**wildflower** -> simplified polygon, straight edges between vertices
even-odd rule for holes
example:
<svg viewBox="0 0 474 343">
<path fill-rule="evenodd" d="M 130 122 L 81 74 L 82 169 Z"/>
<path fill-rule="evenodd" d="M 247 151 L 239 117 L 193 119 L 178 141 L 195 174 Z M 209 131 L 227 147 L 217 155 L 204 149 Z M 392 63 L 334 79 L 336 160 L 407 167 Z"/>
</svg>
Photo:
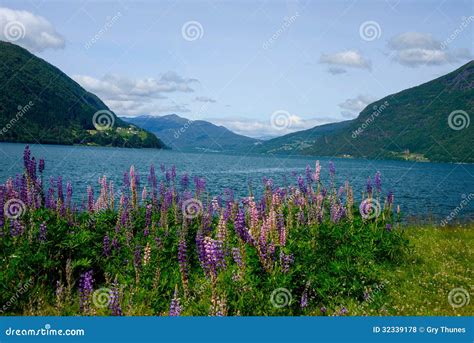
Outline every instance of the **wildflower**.
<svg viewBox="0 0 474 343">
<path fill-rule="evenodd" d="M 300 305 L 301 309 L 303 309 L 307 307 L 308 305 L 308 295 L 307 290 L 306 288 L 303 292 L 302 297 L 301 295 Z"/>
<path fill-rule="evenodd" d="M 334 178 L 336 171 L 334 164 L 331 160 L 329 163 L 329 169 L 331 178 Z"/>
<path fill-rule="evenodd" d="M 314 179 L 316 183 L 319 183 L 320 181 L 320 176 L 321 168 L 319 160 L 316 161 L 315 170 Z"/>
<path fill-rule="evenodd" d="M 182 312 L 182 308 L 180 304 L 180 299 L 178 296 L 178 287 L 176 284 L 174 293 L 170 306 L 169 316 L 180 316 L 181 312 Z"/>
<path fill-rule="evenodd" d="M 283 273 L 288 273 L 291 265 L 294 261 L 294 258 L 292 254 L 287 254 L 282 251 L 280 253 L 280 260 L 281 268 Z"/>
<path fill-rule="evenodd" d="M 110 257 L 111 250 L 110 243 L 110 239 L 108 235 L 109 234 L 106 234 L 103 239 L 103 255 L 108 257 L 109 255 Z"/>
<path fill-rule="evenodd" d="M 233 259 L 237 265 L 241 268 L 243 265 L 242 256 L 239 248 L 232 248 L 232 255 Z"/>
<path fill-rule="evenodd" d="M 392 228 L 392 226 L 389 222 L 387 225 L 386 223 L 386 228 L 387 232 L 391 232 Z"/>
<path fill-rule="evenodd" d="M 47 230 L 46 223 L 44 222 L 40 224 L 39 231 L 39 235 L 38 240 L 41 242 L 45 242 L 46 240 L 46 236 Z"/>
<path fill-rule="evenodd" d="M 378 193 L 382 192 L 381 191 L 382 184 L 381 183 L 381 174 L 378 170 L 375 175 L 375 186 Z"/>
<path fill-rule="evenodd" d="M 79 284 L 80 302 L 80 306 L 81 312 L 86 313 L 89 311 L 90 303 L 91 300 L 90 297 L 93 291 L 93 283 L 94 281 L 92 276 L 93 272 L 94 271 L 90 270 L 81 275 Z"/>
<path fill-rule="evenodd" d="M 144 250 L 143 265 L 145 266 L 149 263 L 151 256 L 151 247 L 149 242 L 147 242 L 147 243 Z"/>
<path fill-rule="evenodd" d="M 39 162 L 38 169 L 40 174 L 42 174 L 45 168 L 45 163 L 44 159 L 40 159 Z"/>
<path fill-rule="evenodd" d="M 122 316 L 122 310 L 120 304 L 119 283 L 118 285 L 117 277 L 116 277 L 112 285 L 112 287 L 110 291 L 110 295 L 109 308 L 111 311 L 111 315 L 114 316 Z"/>
<path fill-rule="evenodd" d="M 320 308 L 321 313 L 324 315 L 327 313 L 327 308 L 323 306 Z"/>
<path fill-rule="evenodd" d="M 367 193 L 370 197 L 372 194 L 372 185 L 370 175 L 367 180 L 366 191 L 367 189 Z"/>
<path fill-rule="evenodd" d="M 223 250 L 223 245 L 221 241 L 215 240 L 209 237 L 205 237 L 203 242 L 205 255 L 205 259 L 204 261 L 205 265 L 205 269 L 211 277 L 216 277 L 218 270 L 226 267 Z"/>
</svg>

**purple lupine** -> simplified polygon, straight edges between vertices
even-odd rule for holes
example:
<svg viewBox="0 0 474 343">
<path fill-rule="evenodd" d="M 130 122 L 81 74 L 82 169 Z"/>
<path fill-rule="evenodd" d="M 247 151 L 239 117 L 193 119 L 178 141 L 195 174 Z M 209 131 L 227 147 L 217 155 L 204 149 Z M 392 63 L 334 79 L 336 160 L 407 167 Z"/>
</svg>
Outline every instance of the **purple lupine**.
<svg viewBox="0 0 474 343">
<path fill-rule="evenodd" d="M 303 292 L 303 293 L 300 300 L 300 306 L 302 310 L 308 306 L 308 293 L 306 288 Z"/>
<path fill-rule="evenodd" d="M 339 312 L 340 315 L 344 315 L 348 313 L 349 312 L 347 308 L 343 306 Z"/>
<path fill-rule="evenodd" d="M 367 180 L 367 182 L 366 189 L 368 194 L 371 195 L 373 190 L 370 175 Z"/>
<path fill-rule="evenodd" d="M 294 258 L 292 254 L 287 254 L 282 251 L 280 253 L 280 258 L 281 268 L 283 273 L 288 273 L 291 265 L 294 261 Z"/>
<path fill-rule="evenodd" d="M 232 255 L 233 259 L 238 266 L 241 267 L 243 266 L 242 256 L 239 248 L 232 248 Z"/>
<path fill-rule="evenodd" d="M 89 213 L 93 213 L 94 211 L 94 195 L 93 188 L 90 186 L 87 187 L 88 203 L 88 209 Z"/>
<path fill-rule="evenodd" d="M 68 181 L 66 185 L 66 200 L 65 202 L 66 208 L 70 210 L 71 208 L 71 204 L 73 191 L 71 182 Z"/>
<path fill-rule="evenodd" d="M 24 151 L 23 157 L 24 163 L 24 167 L 26 171 L 28 171 L 30 164 L 30 160 L 31 152 L 29 146 L 30 145 L 26 145 Z"/>
<path fill-rule="evenodd" d="M 387 201 L 388 205 L 392 205 L 393 204 L 394 196 L 392 191 L 389 191 L 387 195 Z"/>
<path fill-rule="evenodd" d="M 113 283 L 110 291 L 110 295 L 109 308 L 111 311 L 111 315 L 114 316 L 122 316 L 122 311 L 120 303 L 120 298 L 119 285 L 117 279 L 116 277 Z"/>
<path fill-rule="evenodd" d="M 221 241 L 215 240 L 209 237 L 205 237 L 203 242 L 205 255 L 205 270 L 209 272 L 210 276 L 216 277 L 219 269 L 224 269 L 226 265 L 224 256 L 223 245 Z"/>
<path fill-rule="evenodd" d="M 392 225 L 389 223 L 387 223 L 386 226 L 386 230 L 387 232 L 391 232 L 392 228 Z"/>
<path fill-rule="evenodd" d="M 239 209 L 239 210 L 234 221 L 234 227 L 235 231 L 240 238 L 245 242 L 253 245 L 254 243 L 253 237 L 251 235 L 248 229 L 245 225 L 245 215 L 243 211 L 244 210 Z"/>
<path fill-rule="evenodd" d="M 189 175 L 186 173 L 184 173 L 181 177 L 180 184 L 182 188 L 183 191 L 188 189 L 189 187 Z"/>
<path fill-rule="evenodd" d="M 90 270 L 81 275 L 79 283 L 80 303 L 80 310 L 84 313 L 88 311 L 90 303 L 90 297 L 93 291 L 93 272 L 94 271 Z"/>
<path fill-rule="evenodd" d="M 298 186 L 300 190 L 303 194 L 306 194 L 307 193 L 307 189 L 303 178 L 302 176 L 298 176 L 297 183 L 298 181 Z"/>
<path fill-rule="evenodd" d="M 108 234 L 106 234 L 103 239 L 103 255 L 107 257 L 109 257 L 111 252 L 110 238 L 109 238 Z"/>
<path fill-rule="evenodd" d="M 140 269 L 141 267 L 142 261 L 141 254 L 142 254 L 141 250 L 141 246 L 137 245 L 134 252 L 134 265 L 136 269 Z"/>
<path fill-rule="evenodd" d="M 320 309 L 321 312 L 324 316 L 327 312 L 327 308 L 324 306 L 323 305 Z"/>
<path fill-rule="evenodd" d="M 169 316 L 180 316 L 182 309 L 181 305 L 180 304 L 180 300 L 178 296 L 178 290 L 177 286 L 176 286 L 173 297 L 170 304 Z"/>
<path fill-rule="evenodd" d="M 63 187 L 62 178 L 60 175 L 57 179 L 57 194 L 58 200 L 62 201 L 60 202 L 62 203 L 64 202 Z"/>
<path fill-rule="evenodd" d="M 44 242 L 48 239 L 46 237 L 47 231 L 47 227 L 45 222 L 44 222 L 40 224 L 39 229 L 39 234 L 38 239 L 40 242 Z"/>
<path fill-rule="evenodd" d="M 380 193 L 382 188 L 381 178 L 381 174 L 378 170 L 375 175 L 375 181 L 374 179 L 376 189 L 378 193 Z"/>
</svg>

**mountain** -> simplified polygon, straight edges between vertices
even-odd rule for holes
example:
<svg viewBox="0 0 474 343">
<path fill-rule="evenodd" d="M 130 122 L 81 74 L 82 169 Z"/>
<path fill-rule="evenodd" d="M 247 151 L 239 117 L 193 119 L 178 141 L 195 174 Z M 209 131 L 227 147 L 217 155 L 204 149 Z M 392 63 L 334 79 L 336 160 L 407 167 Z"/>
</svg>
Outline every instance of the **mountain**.
<svg viewBox="0 0 474 343">
<path fill-rule="evenodd" d="M 206 121 L 200 120 L 190 120 L 179 116 L 175 114 L 172 114 L 159 117 L 151 116 L 142 116 L 131 118 L 121 118 L 128 122 L 141 127 L 159 136 L 165 144 L 176 150 L 187 151 L 193 151 L 197 150 L 202 151 L 225 152 L 226 151 L 231 152 L 252 149 L 260 144 L 260 140 L 237 134 L 222 126 L 218 126 Z"/>
<path fill-rule="evenodd" d="M 142 129 L 124 122 L 119 118 L 95 95 L 87 91 L 57 68 L 20 47 L 0 40 L 0 141 L 54 144 L 88 144 L 133 147 L 143 147 L 162 148 L 166 147 L 156 136 Z"/>
<path fill-rule="evenodd" d="M 474 129 L 470 122 L 470 118 L 474 113 L 474 61 L 471 61 L 453 72 L 421 85 L 390 95 L 367 106 L 356 119 L 331 125 L 334 130 L 320 134 L 314 138 L 304 139 L 297 143 L 299 153 L 303 154 L 323 156 L 360 157 L 375 159 L 404 159 L 424 161 L 457 162 L 473 163 Z M 285 146 L 291 146 L 295 136 L 305 132 L 280 137 L 266 142 L 262 146 L 264 152 L 277 151 L 285 151 Z M 310 130 L 318 131 L 324 127 L 319 126 Z M 342 128 L 337 124 L 343 124 Z"/>
<path fill-rule="evenodd" d="M 315 143 L 317 138 L 322 136 L 341 131 L 349 126 L 352 121 L 350 120 L 340 122 L 321 125 L 305 130 L 292 133 L 265 141 L 257 148 L 257 151 L 274 154 L 286 154 L 295 152 L 300 153 Z"/>
</svg>

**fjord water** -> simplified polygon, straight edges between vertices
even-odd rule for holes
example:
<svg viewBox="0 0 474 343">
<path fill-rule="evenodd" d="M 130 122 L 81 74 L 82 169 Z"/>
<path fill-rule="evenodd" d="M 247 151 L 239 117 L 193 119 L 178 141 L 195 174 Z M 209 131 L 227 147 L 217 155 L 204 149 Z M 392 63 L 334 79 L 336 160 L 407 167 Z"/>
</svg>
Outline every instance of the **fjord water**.
<svg viewBox="0 0 474 343">
<path fill-rule="evenodd" d="M 365 189 L 368 176 L 372 178 L 377 171 L 381 171 L 384 194 L 392 190 L 395 196 L 395 203 L 400 205 L 406 220 L 413 218 L 417 220 L 439 222 L 458 207 L 456 221 L 472 221 L 474 217 L 474 200 L 469 201 L 467 205 L 461 206 L 462 199 L 472 199 L 469 194 L 474 193 L 474 164 L 424 163 L 417 163 L 410 161 L 379 161 L 359 159 L 345 159 L 321 157 L 244 155 L 232 154 L 195 153 L 166 150 L 76 146 L 38 145 L 31 146 L 33 157 L 46 159 L 45 184 L 50 177 L 62 176 L 64 181 L 71 181 L 74 191 L 73 197 L 79 202 L 85 197 L 87 185 L 91 185 L 98 191 L 98 178 L 104 175 L 109 179 L 114 181 L 116 190 L 120 189 L 124 173 L 133 164 L 141 177 L 141 186 L 146 183 L 149 167 L 153 163 L 158 173 L 162 164 L 168 168 L 175 164 L 178 176 L 185 172 L 192 176 L 204 176 L 211 196 L 222 194 L 226 188 L 232 189 L 237 197 L 248 196 L 250 188 L 259 195 L 264 177 L 272 179 L 275 185 L 296 184 L 297 175 L 305 175 L 305 170 L 308 163 L 313 170 L 316 159 L 320 160 L 322 167 L 322 180 L 327 183 L 329 176 L 328 166 L 330 159 L 335 163 L 337 184 L 342 185 L 347 179 L 353 187 L 356 198 L 360 197 L 360 193 Z M 22 172 L 24 144 L 0 143 L 0 183 L 4 183 L 6 179 Z"/>
</svg>

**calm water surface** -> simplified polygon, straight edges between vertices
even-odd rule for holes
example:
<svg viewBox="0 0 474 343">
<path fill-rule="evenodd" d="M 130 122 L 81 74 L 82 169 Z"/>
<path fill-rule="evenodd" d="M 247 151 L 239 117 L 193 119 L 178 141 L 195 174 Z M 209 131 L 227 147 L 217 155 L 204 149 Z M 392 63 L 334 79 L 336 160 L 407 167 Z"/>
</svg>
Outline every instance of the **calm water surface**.
<svg viewBox="0 0 474 343">
<path fill-rule="evenodd" d="M 226 188 L 230 188 L 239 196 L 247 196 L 250 184 L 255 191 L 262 190 L 262 178 L 273 178 L 275 185 L 295 183 L 297 175 L 303 174 L 308 163 L 313 169 L 317 158 L 301 157 L 283 157 L 232 155 L 205 153 L 188 153 L 149 149 L 131 149 L 96 147 L 40 145 L 30 145 L 33 154 L 37 159 L 44 158 L 46 163 L 46 176 L 57 176 L 62 175 L 64 180 L 70 180 L 73 185 L 75 200 L 81 200 L 85 193 L 87 185 L 91 185 L 98 189 L 97 179 L 104 175 L 121 186 L 123 174 L 133 164 L 140 174 L 143 185 L 151 163 L 159 173 L 161 163 L 168 167 L 174 164 L 179 175 L 187 171 L 191 175 L 205 176 L 208 189 L 212 195 L 218 195 Z M 342 185 L 345 180 L 349 180 L 357 194 L 364 190 L 367 178 L 374 175 L 377 170 L 381 172 L 384 192 L 393 191 L 395 195 L 395 202 L 401 206 L 406 218 L 411 218 L 441 220 L 460 205 L 463 199 L 472 199 L 467 206 L 463 206 L 456 218 L 463 221 L 474 221 L 474 193 L 474 172 L 474 165 L 434 163 L 418 163 L 402 161 L 374 161 L 358 159 L 332 159 L 335 164 L 338 184 Z M 9 177 L 22 172 L 22 155 L 25 144 L 0 143 L 0 182 L 3 183 Z M 329 158 L 321 157 L 320 161 L 322 166 L 322 178 L 327 181 Z"/>
</svg>

